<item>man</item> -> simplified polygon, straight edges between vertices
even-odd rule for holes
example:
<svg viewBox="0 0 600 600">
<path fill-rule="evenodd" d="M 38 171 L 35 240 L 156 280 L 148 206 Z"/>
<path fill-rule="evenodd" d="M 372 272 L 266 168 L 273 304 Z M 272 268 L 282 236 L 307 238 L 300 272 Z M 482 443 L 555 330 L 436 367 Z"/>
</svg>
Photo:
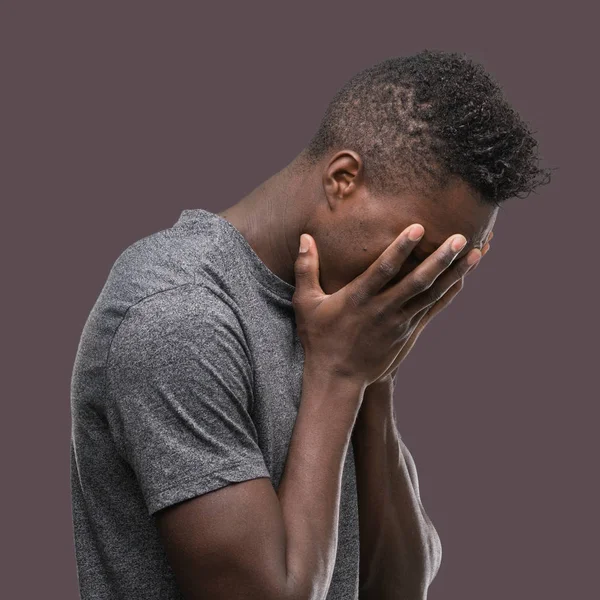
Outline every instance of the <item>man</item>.
<svg viewBox="0 0 600 600">
<path fill-rule="evenodd" d="M 458 54 L 425 50 L 413 56 L 388 59 L 357 74 L 337 92 L 310 144 L 290 163 L 232 207 L 217 215 L 200 208 L 184 210 L 174 226 L 133 243 L 117 260 L 82 332 L 73 372 L 71 461 L 74 530 L 79 583 L 82 599 L 279 599 L 424 599 L 441 562 L 441 542 L 421 503 L 414 461 L 395 428 L 392 395 L 400 365 L 423 328 L 461 290 L 468 269 L 487 251 L 500 203 L 549 181 L 548 171 L 536 168 L 536 141 L 483 67 Z"/>
</svg>

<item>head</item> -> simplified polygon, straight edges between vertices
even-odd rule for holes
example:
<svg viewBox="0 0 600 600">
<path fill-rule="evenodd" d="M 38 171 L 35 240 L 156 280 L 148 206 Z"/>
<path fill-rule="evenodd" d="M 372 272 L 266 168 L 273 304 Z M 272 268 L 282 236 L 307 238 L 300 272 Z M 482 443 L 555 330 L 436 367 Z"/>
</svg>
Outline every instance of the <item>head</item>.
<svg viewBox="0 0 600 600">
<path fill-rule="evenodd" d="M 334 96 L 316 133 L 294 163 L 307 182 L 312 181 L 317 192 L 307 200 L 305 225 L 302 230 L 315 238 L 319 253 L 321 285 L 326 293 L 333 293 L 363 272 L 404 229 L 413 223 L 421 223 L 425 229 L 423 238 L 394 281 L 406 275 L 453 234 L 462 233 L 468 241 L 459 258 L 474 248 L 481 248 L 494 224 L 502 202 L 512 197 L 523 197 L 550 180 L 549 170 L 538 168 L 537 143 L 528 127 L 504 98 L 500 87 L 480 65 L 459 54 L 425 50 L 413 56 L 390 58 L 360 72 L 349 80 Z"/>
</svg>

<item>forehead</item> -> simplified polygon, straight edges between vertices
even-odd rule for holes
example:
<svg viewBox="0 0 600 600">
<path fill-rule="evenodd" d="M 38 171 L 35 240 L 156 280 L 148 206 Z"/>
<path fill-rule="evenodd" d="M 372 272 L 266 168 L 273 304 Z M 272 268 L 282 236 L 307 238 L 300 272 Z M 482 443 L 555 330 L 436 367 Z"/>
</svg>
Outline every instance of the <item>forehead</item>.
<svg viewBox="0 0 600 600">
<path fill-rule="evenodd" d="M 455 234 L 463 234 L 467 240 L 467 244 L 461 253 L 465 253 L 474 247 L 481 247 L 494 225 L 498 209 L 494 204 L 480 202 L 471 190 L 464 182 L 455 181 L 443 189 L 426 195 L 422 195 L 406 198 L 402 208 L 402 221 L 409 221 L 403 228 L 412 223 L 419 223 L 423 225 L 425 233 L 418 247 L 427 253 L 433 252 L 451 236 Z"/>
</svg>

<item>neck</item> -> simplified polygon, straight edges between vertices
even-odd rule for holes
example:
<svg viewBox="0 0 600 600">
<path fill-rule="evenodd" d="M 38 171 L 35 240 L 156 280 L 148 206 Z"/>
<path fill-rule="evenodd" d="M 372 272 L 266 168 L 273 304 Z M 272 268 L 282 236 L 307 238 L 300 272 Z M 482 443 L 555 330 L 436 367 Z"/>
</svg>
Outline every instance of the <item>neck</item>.
<svg viewBox="0 0 600 600">
<path fill-rule="evenodd" d="M 291 163 L 262 183 L 233 206 L 218 214 L 234 225 L 244 237 L 255 252 L 271 271 L 288 283 L 295 286 L 294 264 L 298 254 L 299 238 L 310 215 L 310 207 L 315 200 L 314 189 L 311 183 L 311 171 L 305 170 L 299 167 L 299 156 Z"/>
</svg>

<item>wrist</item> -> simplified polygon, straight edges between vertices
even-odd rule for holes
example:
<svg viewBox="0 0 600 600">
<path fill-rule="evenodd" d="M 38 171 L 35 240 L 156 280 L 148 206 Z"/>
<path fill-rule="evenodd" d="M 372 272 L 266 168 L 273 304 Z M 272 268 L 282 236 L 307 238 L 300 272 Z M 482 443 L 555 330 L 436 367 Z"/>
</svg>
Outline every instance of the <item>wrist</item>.
<svg viewBox="0 0 600 600">
<path fill-rule="evenodd" d="M 372 390 L 370 391 L 379 390 L 381 394 L 383 390 L 393 392 L 395 388 L 396 380 L 396 370 L 395 370 L 376 380 L 367 386 L 367 390 Z"/>
<path fill-rule="evenodd" d="M 388 433 L 394 433 L 396 430 L 395 419 L 395 412 L 393 404 L 393 395 L 391 386 L 376 385 L 367 387 L 365 392 L 363 401 L 358 412 L 354 426 L 352 437 L 355 443 L 359 445 L 370 444 L 375 440 L 379 442 L 384 442 L 388 437 Z"/>
<path fill-rule="evenodd" d="M 341 386 L 358 391 L 362 395 L 368 386 L 363 377 L 355 371 L 338 366 L 332 363 L 314 358 L 310 356 L 306 356 L 304 362 L 304 378 L 318 381 L 325 385 Z"/>
<path fill-rule="evenodd" d="M 394 414 L 393 397 L 394 389 L 391 377 L 387 377 L 370 384 L 365 390 L 363 399 L 357 419 L 360 423 L 368 426 L 372 423 L 379 423 L 383 420 L 394 419 Z"/>
</svg>

